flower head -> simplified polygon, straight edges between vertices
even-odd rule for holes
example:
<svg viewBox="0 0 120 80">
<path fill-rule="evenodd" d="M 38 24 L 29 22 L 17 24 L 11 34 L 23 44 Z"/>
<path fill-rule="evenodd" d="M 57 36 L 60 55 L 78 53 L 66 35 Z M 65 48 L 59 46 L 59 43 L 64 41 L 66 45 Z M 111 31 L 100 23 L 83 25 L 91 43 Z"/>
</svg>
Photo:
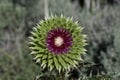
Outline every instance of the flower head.
<svg viewBox="0 0 120 80">
<path fill-rule="evenodd" d="M 30 42 L 29 40 L 31 51 L 32 49 L 31 55 L 32 53 L 35 57 L 36 62 L 40 62 L 41 63 L 41 67 L 46 68 L 44 67 L 48 67 L 50 70 L 55 69 L 59 70 L 59 71 L 63 70 L 70 69 L 70 67 L 75 66 L 79 63 L 77 62 L 83 59 L 81 59 L 81 54 L 85 53 L 85 51 L 84 46 L 86 45 L 85 36 L 85 35 L 81 33 L 82 31 L 82 27 L 79 26 L 77 22 L 74 23 L 71 18 L 66 18 L 62 16 L 63 17 L 52 17 L 48 19 L 42 21 L 36 26 L 38 27 L 34 27 L 32 33 L 31 31 Z"/>
</svg>

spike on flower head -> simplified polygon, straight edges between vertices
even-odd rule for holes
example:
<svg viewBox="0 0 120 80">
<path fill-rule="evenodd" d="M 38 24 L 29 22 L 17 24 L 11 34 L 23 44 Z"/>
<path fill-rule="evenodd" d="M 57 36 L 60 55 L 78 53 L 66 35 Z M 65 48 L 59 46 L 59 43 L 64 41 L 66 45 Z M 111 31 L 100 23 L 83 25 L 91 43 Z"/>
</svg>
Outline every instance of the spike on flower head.
<svg viewBox="0 0 120 80">
<path fill-rule="evenodd" d="M 31 53 L 36 57 L 34 58 L 36 61 L 41 63 L 41 67 L 46 68 L 44 67 L 48 67 L 50 70 L 55 69 L 60 71 L 63 70 L 70 69 L 70 67 L 75 66 L 79 63 L 77 62 L 83 59 L 81 59 L 81 54 L 85 53 L 85 51 L 84 46 L 86 45 L 85 38 L 84 34 L 81 33 L 83 28 L 78 25 L 78 23 L 74 23 L 71 18 L 59 17 L 55 16 L 57 17 L 54 17 L 44 20 L 37 25 L 37 27 L 34 27 L 32 33 L 31 37 L 30 35 L 30 40 L 29 45 L 32 51 Z"/>
</svg>

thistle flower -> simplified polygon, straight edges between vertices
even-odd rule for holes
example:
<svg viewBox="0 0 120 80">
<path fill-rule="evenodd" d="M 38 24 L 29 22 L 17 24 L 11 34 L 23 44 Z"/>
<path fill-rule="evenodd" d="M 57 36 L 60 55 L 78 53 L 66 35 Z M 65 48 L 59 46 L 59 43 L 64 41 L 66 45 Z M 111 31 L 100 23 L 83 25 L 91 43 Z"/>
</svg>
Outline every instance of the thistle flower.
<svg viewBox="0 0 120 80">
<path fill-rule="evenodd" d="M 77 22 L 74 23 L 72 20 L 72 18 L 66 18 L 62 16 L 60 17 L 51 17 L 51 18 L 40 21 L 40 23 L 35 27 L 34 27 L 32 32 L 31 33 L 32 35 L 28 38 L 30 38 L 29 45 L 30 43 L 31 52 L 34 56 L 34 58 L 36 61 L 41 63 L 41 67 L 44 68 L 46 67 L 50 69 L 50 70 L 55 69 L 61 71 L 63 71 L 67 69 L 69 70 L 72 67 L 77 67 L 75 66 L 79 63 L 77 62 L 83 59 L 81 59 L 81 54 L 85 53 L 85 51 L 84 47 L 86 44 L 85 35 L 81 33 L 83 28 L 79 26 Z"/>
</svg>

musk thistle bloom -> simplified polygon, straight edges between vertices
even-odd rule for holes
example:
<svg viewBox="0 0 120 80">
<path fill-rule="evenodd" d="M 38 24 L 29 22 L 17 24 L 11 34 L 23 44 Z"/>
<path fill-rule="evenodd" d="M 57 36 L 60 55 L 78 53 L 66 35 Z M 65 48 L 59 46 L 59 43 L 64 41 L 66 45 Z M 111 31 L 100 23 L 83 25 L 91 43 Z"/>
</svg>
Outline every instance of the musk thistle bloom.
<svg viewBox="0 0 120 80">
<path fill-rule="evenodd" d="M 40 21 L 40 23 L 35 27 L 34 27 L 32 32 L 31 33 L 32 35 L 28 38 L 30 38 L 29 45 L 31 49 L 31 54 L 33 54 L 36 61 L 37 62 L 41 63 L 41 67 L 44 68 L 49 68 L 50 70 L 55 69 L 61 71 L 63 71 L 67 69 L 69 70 L 72 67 L 77 67 L 75 66 L 79 63 L 77 62 L 83 59 L 81 59 L 81 54 L 85 53 L 85 51 L 84 47 L 86 44 L 85 35 L 81 33 L 83 28 L 81 26 L 80 27 L 76 21 L 75 24 L 72 20 L 72 18 L 67 18 L 62 16 L 60 17 L 51 17 L 51 18 Z"/>
</svg>

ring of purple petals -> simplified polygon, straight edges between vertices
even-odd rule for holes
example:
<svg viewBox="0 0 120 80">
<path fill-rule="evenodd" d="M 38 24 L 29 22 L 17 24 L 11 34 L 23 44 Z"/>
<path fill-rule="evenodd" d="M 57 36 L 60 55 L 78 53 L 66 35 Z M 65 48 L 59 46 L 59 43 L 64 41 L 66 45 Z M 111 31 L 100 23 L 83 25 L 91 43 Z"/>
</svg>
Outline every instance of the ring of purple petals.
<svg viewBox="0 0 120 80">
<path fill-rule="evenodd" d="M 53 29 L 48 32 L 47 35 L 46 41 L 46 45 L 49 51 L 56 54 L 62 54 L 67 53 L 70 49 L 70 48 L 72 45 L 72 36 L 70 32 L 68 32 L 70 31 L 66 29 L 61 27 L 59 27 L 54 29 Z"/>
</svg>

